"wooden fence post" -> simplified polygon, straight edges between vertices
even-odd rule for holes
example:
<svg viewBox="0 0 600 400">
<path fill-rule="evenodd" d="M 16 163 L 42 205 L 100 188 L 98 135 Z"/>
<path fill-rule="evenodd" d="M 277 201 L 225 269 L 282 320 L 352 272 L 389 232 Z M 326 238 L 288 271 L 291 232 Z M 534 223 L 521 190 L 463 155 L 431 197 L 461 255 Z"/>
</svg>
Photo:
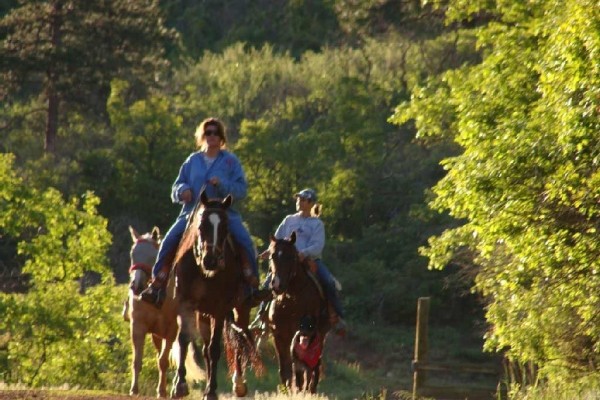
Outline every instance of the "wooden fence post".
<svg viewBox="0 0 600 400">
<path fill-rule="evenodd" d="M 416 400 L 418 395 L 418 389 L 423 386 L 426 378 L 426 374 L 424 370 L 419 370 L 419 363 L 426 362 L 428 349 L 428 324 L 430 304 L 430 297 L 422 297 L 418 299 L 417 312 L 414 359 L 413 362 L 413 388 L 412 399 Z"/>
</svg>

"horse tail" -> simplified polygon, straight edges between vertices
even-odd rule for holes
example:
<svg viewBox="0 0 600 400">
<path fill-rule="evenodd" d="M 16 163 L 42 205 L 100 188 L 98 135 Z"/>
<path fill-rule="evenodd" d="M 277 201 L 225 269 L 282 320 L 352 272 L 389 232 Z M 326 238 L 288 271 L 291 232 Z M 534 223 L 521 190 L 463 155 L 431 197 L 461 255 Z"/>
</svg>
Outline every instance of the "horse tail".
<svg viewBox="0 0 600 400">
<path fill-rule="evenodd" d="M 236 369 L 236 363 L 239 362 L 243 370 L 250 366 L 254 371 L 257 377 L 265 375 L 265 368 L 254 341 L 248 329 L 243 329 L 235 323 L 231 312 L 226 319 L 223 330 L 223 337 L 226 357 L 230 375 L 233 375 Z"/>
</svg>

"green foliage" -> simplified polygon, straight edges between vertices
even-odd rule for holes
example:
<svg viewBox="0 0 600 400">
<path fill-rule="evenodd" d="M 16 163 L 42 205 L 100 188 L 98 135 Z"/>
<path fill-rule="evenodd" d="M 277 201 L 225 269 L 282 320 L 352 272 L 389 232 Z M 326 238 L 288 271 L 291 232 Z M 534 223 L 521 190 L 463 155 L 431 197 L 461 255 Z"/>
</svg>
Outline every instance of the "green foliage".
<svg viewBox="0 0 600 400">
<path fill-rule="evenodd" d="M 42 97 L 47 113 L 45 136 L 45 149 L 52 153 L 60 122 L 58 112 L 62 109 L 73 109 L 91 114 L 103 112 L 110 80 L 118 76 L 136 82 L 139 89 L 154 82 L 158 70 L 167 65 L 163 58 L 164 46 L 174 38 L 174 33 L 162 27 L 160 10 L 156 2 L 151 0 L 134 2 L 120 0 L 107 2 L 50 1 L 20 2 L 18 6 L 9 10 L 0 21 L 1 37 L 0 56 L 3 60 L 0 70 L 0 100 L 10 96 L 17 100 Z"/>
<path fill-rule="evenodd" d="M 170 187 L 184 158 L 195 149 L 193 135 L 185 136 L 181 134 L 182 118 L 174 113 L 172 107 L 164 97 L 157 95 L 128 104 L 125 97 L 130 85 L 122 81 L 114 81 L 107 108 L 115 134 L 112 151 L 100 149 L 87 159 L 104 167 L 99 170 L 90 167 L 90 172 L 94 173 L 88 179 L 101 175 L 108 183 L 102 187 L 103 191 L 100 195 L 106 202 L 105 210 L 110 215 L 119 215 L 124 209 L 129 214 L 141 218 L 153 217 L 152 224 L 165 227 L 171 224 L 177 209 L 168 200 L 170 196 Z"/>
<path fill-rule="evenodd" d="M 124 387 L 123 376 L 127 370 L 127 365 L 122 361 L 128 358 L 129 350 L 126 326 L 118 317 L 117 301 L 106 301 L 122 295 L 109 285 L 101 285 L 91 289 L 84 295 L 79 295 L 77 282 L 71 282 L 49 284 L 44 290 L 35 290 L 25 295 L 1 295 L 0 306 L 5 317 L 0 327 L 11 336 L 8 351 L 9 368 L 4 373 L 4 381 L 8 383 L 22 382 L 30 386 L 57 386 L 67 382 L 71 385 L 81 385 L 89 388 Z"/>
<path fill-rule="evenodd" d="M 7 154 L 0 154 L 1 215 L 0 224 L 1 234 L 17 237 L 19 252 L 26 261 L 23 270 L 31 276 L 31 287 L 27 294 L 0 294 L 0 310 L 3 316 L 0 326 L 0 331 L 8 340 L 7 370 L 2 371 L 4 382 L 23 382 L 32 386 L 72 384 L 98 388 L 118 385 L 117 375 L 125 369 L 121 362 L 127 353 L 127 333 L 118 317 L 118 297 L 105 256 L 111 240 L 106 228 L 107 220 L 97 214 L 98 198 L 89 192 L 82 201 L 74 198 L 66 202 L 56 190 L 51 188 L 41 191 L 29 186 L 13 169 L 14 156 Z M 101 275 L 101 283 L 82 294 L 78 278 L 91 271 Z"/>
<path fill-rule="evenodd" d="M 524 386 L 514 383 L 509 383 L 507 392 L 509 400 L 569 400 L 573 399 L 586 400 L 592 400 L 597 398 L 599 387 L 598 376 L 592 376 L 569 383 L 563 382 L 543 382 L 533 385 Z"/>
<path fill-rule="evenodd" d="M 598 287 L 598 249 L 596 234 L 598 219 L 598 104 L 598 75 L 593 60 L 599 48 L 598 12 L 594 2 L 556 1 L 531 3 L 527 8 L 520 2 L 500 2 L 496 7 L 487 2 L 450 1 L 448 19 L 453 20 L 467 18 L 477 12 L 491 12 L 499 17 L 500 22 L 490 23 L 477 31 L 483 60 L 479 65 L 467 65 L 439 76 L 415 91 L 411 102 L 398 107 L 394 120 L 400 124 L 414 118 L 419 138 L 451 138 L 464 149 L 461 155 L 443 161 L 448 173 L 436 186 L 432 206 L 466 223 L 432 239 L 422 253 L 430 258 L 430 267 L 443 269 L 448 263 L 469 258 L 478 268 L 475 287 L 489 299 L 487 318 L 492 325 L 487 337 L 487 348 L 507 351 L 511 357 L 522 362 L 534 361 L 550 376 L 587 373 L 598 362 L 600 337 L 597 329 Z"/>
<path fill-rule="evenodd" d="M 340 33 L 337 24 L 337 19 L 332 7 L 332 2 L 328 0 L 295 0 L 275 2 L 265 0 L 259 1 L 240 0 L 225 2 L 214 0 L 199 2 L 180 0 L 161 1 L 161 7 L 166 11 L 167 17 L 166 23 L 181 33 L 185 53 L 196 59 L 201 57 L 204 51 L 221 52 L 236 42 L 245 42 L 254 47 L 261 47 L 269 42 L 279 52 L 288 52 L 298 57 L 308 50 L 316 51 L 336 40 Z"/>
<path fill-rule="evenodd" d="M 208 53 L 196 63 L 188 65 L 176 74 L 174 88 L 176 109 L 184 116 L 182 125 L 191 131 L 201 116 L 220 110 L 220 116 L 227 122 L 231 146 L 243 163 L 250 186 L 247 200 L 243 204 L 244 217 L 254 234 L 264 242 L 285 215 L 293 212 L 293 192 L 310 185 L 318 190 L 324 217 L 331 240 L 324 258 L 341 281 L 357 289 L 347 296 L 352 315 L 360 316 L 372 313 L 391 322 L 412 320 L 412 305 L 418 296 L 443 287 L 437 276 L 425 277 L 425 259 L 416 254 L 415 248 L 424 243 L 428 232 L 437 232 L 431 225 L 445 222 L 418 211 L 426 189 L 442 176 L 437 161 L 453 149 L 447 145 L 428 149 L 411 142 L 410 131 L 393 127 L 387 120 L 389 111 L 398 99 L 408 96 L 404 89 L 409 81 L 418 81 L 418 69 L 425 61 L 411 44 L 392 34 L 385 40 L 367 40 L 361 49 L 329 49 L 320 53 L 308 53 L 298 62 L 289 56 L 276 54 L 270 46 L 248 50 L 241 44 L 229 48 L 221 54 Z M 376 293 L 368 285 L 358 290 L 358 282 L 366 271 L 371 272 L 382 289 Z M 441 40 L 434 43 L 437 50 L 450 44 Z M 406 285 L 406 291 L 395 288 L 397 284 Z M 382 266 L 372 270 L 369 264 Z"/>
<path fill-rule="evenodd" d="M 416 297 L 433 293 L 438 301 L 431 313 L 452 320 L 463 317 L 454 292 L 442 291 L 443 279 L 453 271 L 428 272 L 416 248 L 453 221 L 425 210 L 422 204 L 428 188 L 444 174 L 437 161 L 457 150 L 446 142 L 429 148 L 413 142 L 414 127 L 396 127 L 387 118 L 398 101 L 409 99 L 411 86 L 427 81 L 427 75 L 478 60 L 474 50 L 474 33 L 467 30 L 432 37 L 443 30 L 437 17 L 416 2 L 352 2 L 313 1 L 220 3 L 214 2 L 161 1 L 171 24 L 181 31 L 185 62 L 163 76 L 161 52 L 154 52 L 171 35 L 157 25 L 157 2 L 111 2 L 100 5 L 73 4 L 64 26 L 81 27 L 81 36 L 65 32 L 66 43 L 91 48 L 88 59 L 64 47 L 68 60 L 43 59 L 16 72 L 28 75 L 36 85 L 19 86 L 20 91 L 7 92 L 10 102 L 0 102 L 1 150 L 14 153 L 18 174 L 7 166 L 0 192 L 10 198 L 0 211 L 2 242 L 20 249 L 10 262 L 34 274 L 30 294 L 2 296 L 2 307 L 16 310 L 0 328 L 14 335 L 6 365 L 7 380 L 43 385 L 67 381 L 87 387 L 124 387 L 126 328 L 115 312 L 124 293 L 112 287 L 106 259 L 109 240 L 106 217 L 115 239 L 110 252 L 115 273 L 124 266 L 130 241 L 125 226 L 133 221 L 167 228 L 179 208 L 170 203 L 168 193 L 177 169 L 188 153 L 194 150 L 193 132 L 201 119 L 216 115 L 228 125 L 229 147 L 240 157 L 250 183 L 248 198 L 241 204 L 245 221 L 259 241 L 264 241 L 286 214 L 293 212 L 293 192 L 308 185 L 319 190 L 328 237 L 324 260 L 344 286 L 343 298 L 350 323 L 368 318 L 380 327 L 413 322 Z M 39 138 L 45 131 L 45 102 L 39 66 L 73 68 L 73 76 L 60 74 L 60 124 L 57 135 L 61 145 L 56 154 L 44 154 Z M 330 382 L 333 393 L 336 380 L 354 382 L 347 397 L 355 399 L 357 387 L 374 394 L 382 385 L 361 380 L 358 365 L 337 366 Z M 102 274 L 104 282 L 80 295 L 73 280 L 90 270 Z M 342 16 L 345 29 L 361 31 L 356 46 L 323 47 L 337 43 Z M 129 7 L 107 21 L 104 17 L 105 6 Z M 111 53 L 112 45 L 127 37 L 126 48 L 136 51 Z M 138 49 L 157 65 L 148 76 L 146 59 L 137 64 Z M 149 18 L 127 20 L 126 15 L 147 10 Z M 154 364 L 146 357 L 145 374 L 153 377 Z M 88 36 L 94 26 L 101 30 L 108 25 L 116 29 Z M 85 369 L 78 360 L 91 360 L 99 365 Z M 7 14 L 22 15 L 25 11 L 9 7 Z M 431 31 L 411 32 L 412 27 L 425 26 Z M 345 6 L 361 13 L 342 15 Z M 362 16 L 366 16 L 367 29 L 359 29 Z M 365 36 L 369 32 L 387 32 L 376 37 Z M 376 342 L 386 350 L 383 334 Z M 77 356 L 71 360 L 64 356 L 68 350 Z M 150 35 L 137 34 L 147 27 Z M 90 310 L 82 320 L 81 309 Z"/>
</svg>

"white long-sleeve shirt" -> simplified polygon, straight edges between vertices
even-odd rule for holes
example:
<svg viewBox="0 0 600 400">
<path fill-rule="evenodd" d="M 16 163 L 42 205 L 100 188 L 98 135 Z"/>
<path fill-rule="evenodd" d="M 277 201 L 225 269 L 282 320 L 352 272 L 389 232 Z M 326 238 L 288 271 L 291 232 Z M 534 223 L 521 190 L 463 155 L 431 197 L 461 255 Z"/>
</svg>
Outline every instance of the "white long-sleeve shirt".
<svg viewBox="0 0 600 400">
<path fill-rule="evenodd" d="M 296 232 L 296 240 L 295 245 L 297 249 L 302 255 L 316 259 L 320 259 L 325 243 L 325 234 L 323 221 L 316 217 L 304 217 L 299 213 L 286 216 L 277 229 L 274 235 L 276 239 L 287 239 L 291 236 L 292 232 Z"/>
</svg>

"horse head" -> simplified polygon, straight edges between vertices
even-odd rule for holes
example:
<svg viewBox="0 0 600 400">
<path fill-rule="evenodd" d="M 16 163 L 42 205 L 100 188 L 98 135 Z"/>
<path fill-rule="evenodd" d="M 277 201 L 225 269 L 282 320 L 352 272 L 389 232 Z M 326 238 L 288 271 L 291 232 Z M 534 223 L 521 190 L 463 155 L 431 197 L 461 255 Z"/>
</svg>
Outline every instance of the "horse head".
<svg viewBox="0 0 600 400">
<path fill-rule="evenodd" d="M 271 285 L 272 290 L 277 294 L 284 293 L 299 270 L 300 262 L 298 252 L 295 246 L 296 235 L 293 231 L 289 239 L 277 239 L 271 235 L 270 242 L 270 268 L 272 276 Z"/>
<path fill-rule="evenodd" d="M 210 273 L 225 267 L 224 254 L 225 247 L 229 236 L 228 219 L 227 210 L 230 206 L 232 202 L 232 198 L 229 194 L 223 201 L 209 199 L 203 190 L 200 197 L 200 207 L 197 207 L 197 214 L 194 220 L 196 221 L 197 237 L 193 249 L 196 262 L 206 273 Z"/>
<path fill-rule="evenodd" d="M 130 252 L 130 288 L 137 296 L 147 285 L 147 283 L 151 276 L 152 270 L 157 254 L 161 239 L 160 232 L 158 227 L 154 227 L 150 233 L 140 234 L 130 225 L 129 229 L 133 243 Z"/>
</svg>

